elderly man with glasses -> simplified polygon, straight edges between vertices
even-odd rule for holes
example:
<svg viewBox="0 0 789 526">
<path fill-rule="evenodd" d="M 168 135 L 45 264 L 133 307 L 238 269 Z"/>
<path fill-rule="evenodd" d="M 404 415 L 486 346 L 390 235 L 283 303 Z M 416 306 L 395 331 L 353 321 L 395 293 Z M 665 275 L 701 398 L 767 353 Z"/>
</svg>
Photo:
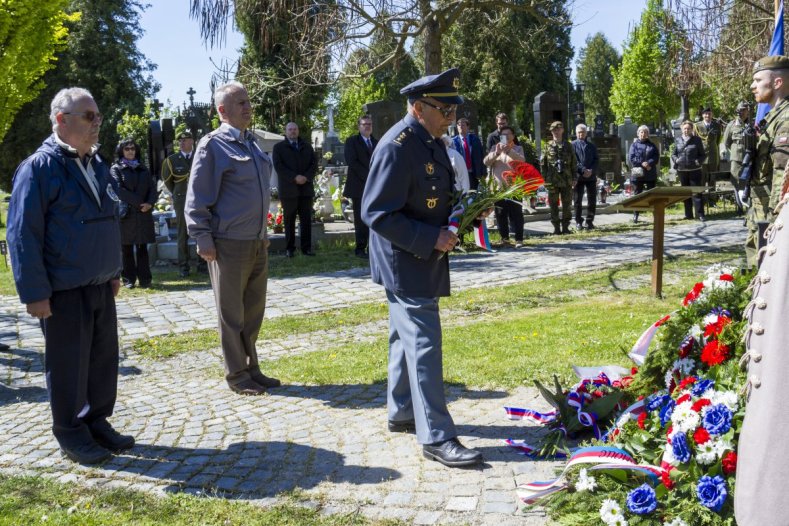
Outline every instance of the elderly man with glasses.
<svg viewBox="0 0 789 526">
<path fill-rule="evenodd" d="M 442 361 L 442 337 L 437 298 L 450 295 L 448 253 L 458 242 L 458 236 L 446 228 L 451 210 L 454 179 L 453 170 L 441 137 L 454 120 L 458 104 L 464 102 L 458 92 L 460 72 L 456 69 L 450 69 L 440 74 L 423 77 L 400 90 L 408 99 L 407 115 L 383 136 L 375 149 L 362 202 L 362 216 L 370 228 L 370 262 L 373 281 L 384 286 L 389 304 L 390 322 L 387 402 L 389 430 L 393 432 L 415 432 L 425 457 L 451 467 L 472 465 L 483 461 L 478 451 L 464 447 L 457 439 L 457 431 L 448 410 L 444 392 Z"/>
<path fill-rule="evenodd" d="M 20 164 L 15 173 L 8 217 L 8 239 L 17 291 L 29 314 L 40 321 L 45 340 L 45 371 L 53 422 L 52 429 L 63 453 L 71 460 L 86 464 L 94 464 L 108 459 L 112 452 L 133 447 L 135 438 L 116 432 L 107 420 L 112 414 L 116 399 L 119 356 L 115 296 L 120 288 L 121 250 L 115 193 L 107 164 L 97 155 L 99 127 L 103 119 L 91 94 L 82 88 L 67 88 L 57 93 L 52 102 L 50 116 L 54 131 L 34 153 Z"/>
</svg>

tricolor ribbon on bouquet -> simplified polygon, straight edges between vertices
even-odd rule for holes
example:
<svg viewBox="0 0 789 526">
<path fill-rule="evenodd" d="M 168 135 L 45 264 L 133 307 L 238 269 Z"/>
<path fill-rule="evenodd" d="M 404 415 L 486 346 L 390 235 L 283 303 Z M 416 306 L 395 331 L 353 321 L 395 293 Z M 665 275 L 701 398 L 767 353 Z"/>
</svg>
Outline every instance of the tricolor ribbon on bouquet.
<svg viewBox="0 0 789 526">
<path fill-rule="evenodd" d="M 601 440 L 605 442 L 613 431 L 622 427 L 625 423 L 631 419 L 639 417 L 642 413 L 646 412 L 646 405 L 645 400 L 642 399 L 627 407 L 617 419 L 613 426 L 602 436 Z"/>
<path fill-rule="evenodd" d="M 460 229 L 461 223 L 461 219 L 466 210 L 467 206 L 473 202 L 474 198 L 473 194 L 465 194 L 453 208 L 449 218 L 448 226 L 448 230 L 457 235 Z M 495 252 L 492 248 L 489 238 L 487 227 L 483 219 L 479 224 L 473 227 L 474 237 L 474 241 L 477 246 L 489 252 Z"/>
<path fill-rule="evenodd" d="M 567 402 L 569 406 L 576 409 L 578 422 L 587 427 L 592 427 L 595 438 L 600 440 L 601 434 L 597 424 L 598 416 L 593 412 L 589 412 L 583 411 L 585 397 L 590 395 L 576 390 L 569 393 L 567 397 Z"/>
<path fill-rule="evenodd" d="M 527 420 L 537 424 L 544 425 L 555 421 L 558 416 L 558 412 L 554 411 L 543 413 L 528 409 L 512 407 L 506 407 L 505 405 L 504 409 L 507 415 L 510 420 Z"/>
<path fill-rule="evenodd" d="M 671 315 L 667 315 L 654 323 L 641 334 L 628 355 L 639 367 L 644 363 L 650 345 L 657 331 L 663 324 L 669 320 Z"/>
<path fill-rule="evenodd" d="M 540 449 L 530 445 L 523 440 L 511 439 L 505 439 L 505 443 L 509 446 L 514 449 L 520 454 L 534 458 L 544 458 L 539 454 Z M 557 451 L 553 457 L 558 459 L 567 457 L 567 455 L 561 451 Z"/>
<path fill-rule="evenodd" d="M 595 446 L 578 449 L 574 451 L 559 477 L 551 481 L 540 481 L 519 485 L 517 491 L 519 498 L 526 504 L 530 505 L 551 494 L 566 488 L 567 484 L 565 480 L 566 473 L 574 466 L 581 464 L 594 464 L 589 470 L 600 471 L 607 471 L 622 470 L 645 476 L 649 483 L 654 486 L 660 482 L 660 477 L 664 470 L 661 468 L 649 465 L 640 465 L 635 462 L 632 456 L 622 449 L 606 446 Z"/>
</svg>

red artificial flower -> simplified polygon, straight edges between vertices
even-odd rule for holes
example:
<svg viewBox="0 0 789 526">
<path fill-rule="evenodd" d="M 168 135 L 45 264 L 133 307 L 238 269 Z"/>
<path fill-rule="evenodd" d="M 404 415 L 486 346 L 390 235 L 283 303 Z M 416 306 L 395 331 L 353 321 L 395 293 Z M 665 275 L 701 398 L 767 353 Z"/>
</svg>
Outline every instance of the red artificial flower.
<svg viewBox="0 0 789 526">
<path fill-rule="evenodd" d="M 684 358 L 688 356 L 694 347 L 696 342 L 694 338 L 691 336 L 685 339 L 680 346 L 679 351 L 679 357 Z"/>
<path fill-rule="evenodd" d="M 695 284 L 693 288 L 685 297 L 683 301 L 683 306 L 687 306 L 697 300 L 700 295 L 702 290 L 704 287 L 703 283 L 700 282 Z"/>
<path fill-rule="evenodd" d="M 675 483 L 671 480 L 669 471 L 665 470 L 661 472 L 661 481 L 666 488 L 668 490 L 672 490 L 674 487 Z"/>
<path fill-rule="evenodd" d="M 691 399 L 691 398 L 690 394 L 687 393 L 683 395 L 676 400 L 677 405 L 681 404 L 682 403 Z M 681 383 L 680 385 L 680 390 L 681 388 Z"/>
<path fill-rule="evenodd" d="M 703 398 L 698 400 L 692 405 L 692 409 L 696 412 L 700 412 L 702 408 L 706 406 L 711 405 L 711 400 L 710 400 L 706 398 Z"/>
<path fill-rule="evenodd" d="M 608 442 L 614 442 L 620 433 L 620 429 L 619 428 L 615 428 L 608 436 Z"/>
<path fill-rule="evenodd" d="M 736 472 L 737 456 L 735 452 L 731 451 L 725 455 L 722 459 L 722 468 L 725 475 L 730 475 Z"/>
<path fill-rule="evenodd" d="M 707 338 L 713 335 L 717 336 L 722 332 L 723 328 L 731 322 L 731 318 L 724 316 L 719 316 L 716 322 L 708 324 L 705 328 L 704 337 Z"/>
<path fill-rule="evenodd" d="M 639 428 L 641 429 L 645 429 L 645 422 L 647 417 L 647 413 L 643 412 L 638 416 L 637 423 Z"/>
<path fill-rule="evenodd" d="M 722 274 L 719 278 L 719 280 L 723 281 L 727 281 L 731 282 L 734 281 L 734 277 L 730 274 Z"/>
<path fill-rule="evenodd" d="M 638 372 L 638 368 L 636 367 L 631 367 L 631 375 L 636 375 Z"/>
<path fill-rule="evenodd" d="M 682 380 L 678 386 L 678 389 L 682 390 L 686 388 L 686 387 L 695 383 L 697 379 L 696 377 L 692 376 L 688 376 Z M 677 403 L 680 403 L 678 399 Z"/>
<path fill-rule="evenodd" d="M 700 427 L 696 429 L 693 435 L 694 440 L 696 444 L 701 445 L 709 441 L 710 437 L 709 433 L 704 427 Z"/>
<path fill-rule="evenodd" d="M 644 395 L 640 395 L 637 397 L 637 401 L 640 401 L 644 399 L 645 397 Z"/>
<path fill-rule="evenodd" d="M 717 340 L 710 340 L 704 347 L 701 354 L 701 361 L 710 366 L 717 365 L 723 363 L 729 356 L 729 347 Z"/>
<path fill-rule="evenodd" d="M 601 398 L 605 395 L 604 394 L 603 392 L 599 390 L 594 390 L 596 391 L 592 392 L 592 396 L 595 398 Z"/>
</svg>

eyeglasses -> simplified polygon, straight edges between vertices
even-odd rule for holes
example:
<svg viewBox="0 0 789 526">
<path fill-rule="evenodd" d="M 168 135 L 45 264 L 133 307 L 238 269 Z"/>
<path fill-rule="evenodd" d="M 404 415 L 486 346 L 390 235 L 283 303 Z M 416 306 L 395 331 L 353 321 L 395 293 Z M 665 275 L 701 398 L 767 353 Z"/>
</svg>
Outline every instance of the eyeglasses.
<svg viewBox="0 0 789 526">
<path fill-rule="evenodd" d="M 132 146 L 127 146 L 122 149 L 125 151 L 136 151 L 136 147 Z"/>
<path fill-rule="evenodd" d="M 93 122 L 97 120 L 100 122 L 103 121 L 103 115 L 99 112 L 89 111 L 84 112 L 63 112 L 64 115 L 77 115 L 81 116 L 88 122 Z"/>
<path fill-rule="evenodd" d="M 452 105 L 444 107 L 440 107 L 433 104 L 424 100 L 418 101 L 428 106 L 437 110 L 441 113 L 444 118 L 447 118 L 456 113 L 457 109 L 457 105 Z"/>
</svg>

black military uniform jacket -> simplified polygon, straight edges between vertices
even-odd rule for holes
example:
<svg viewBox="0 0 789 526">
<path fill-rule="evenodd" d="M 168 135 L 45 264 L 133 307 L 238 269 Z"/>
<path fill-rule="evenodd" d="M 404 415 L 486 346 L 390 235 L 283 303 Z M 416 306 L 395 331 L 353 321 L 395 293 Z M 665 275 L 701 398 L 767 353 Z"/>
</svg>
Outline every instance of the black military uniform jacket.
<svg viewBox="0 0 789 526">
<path fill-rule="evenodd" d="M 437 140 L 410 114 L 393 126 L 380 140 L 373 154 L 369 175 L 362 202 L 362 218 L 371 229 L 369 247 L 372 280 L 393 293 L 404 296 L 431 298 L 450 295 L 448 258 L 434 248 L 442 227 L 447 225 L 453 198 L 454 174 L 443 143 Z"/>
<path fill-rule="evenodd" d="M 368 148 L 360 133 L 351 136 L 346 140 L 344 148 L 344 154 L 348 169 L 347 177 L 343 193 L 344 196 L 352 199 L 361 199 L 368 176 L 372 153 Z M 370 135 L 370 139 L 373 150 L 379 141 Z"/>
</svg>

